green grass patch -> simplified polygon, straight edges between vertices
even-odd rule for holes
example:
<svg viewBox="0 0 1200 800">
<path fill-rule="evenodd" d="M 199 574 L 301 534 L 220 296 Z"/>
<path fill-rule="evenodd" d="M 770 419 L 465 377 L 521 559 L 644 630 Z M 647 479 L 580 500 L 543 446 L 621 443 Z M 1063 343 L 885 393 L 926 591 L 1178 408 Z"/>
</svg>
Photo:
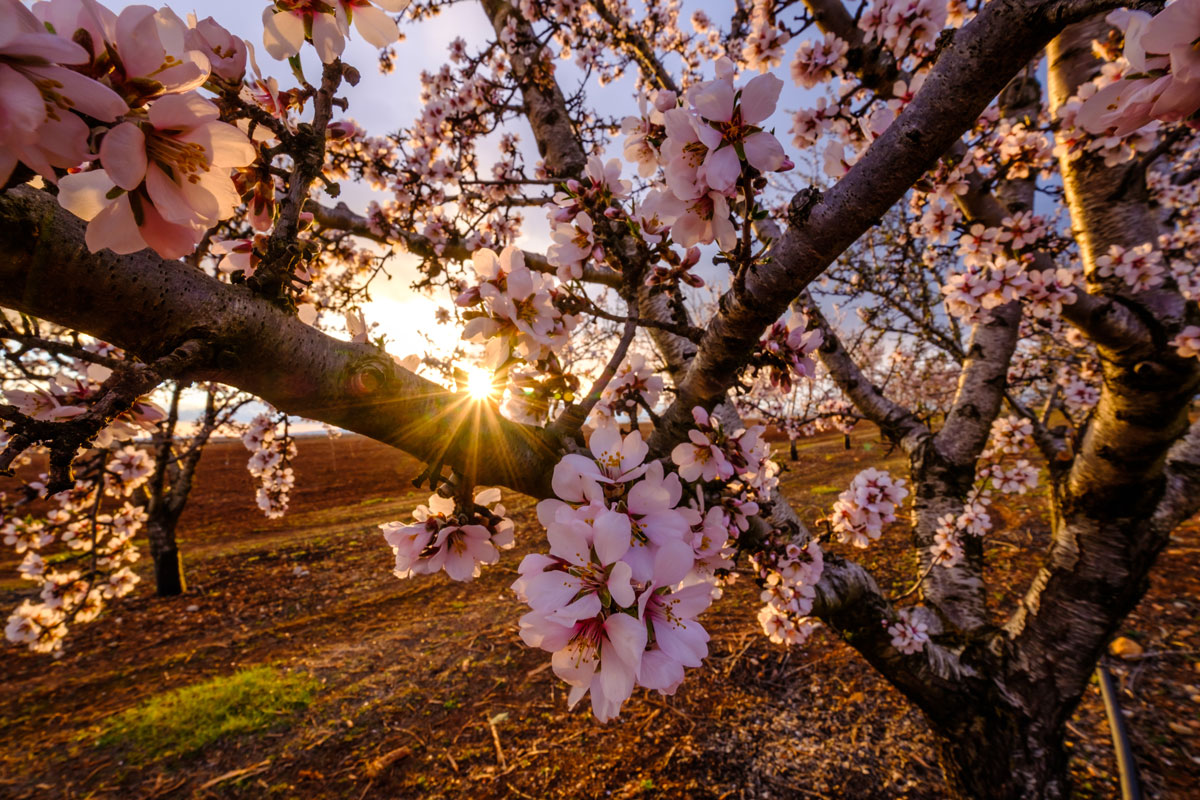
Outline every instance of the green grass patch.
<svg viewBox="0 0 1200 800">
<path fill-rule="evenodd" d="M 126 748 L 132 761 L 145 761 L 187 754 L 198 750 L 223 737 L 256 732 L 274 726 L 282 717 L 308 706 L 321 682 L 306 673 L 286 673 L 271 666 L 259 666 L 150 697 L 139 705 L 111 717 L 103 723 L 97 745 Z"/>
<path fill-rule="evenodd" d="M 820 485 L 807 489 L 811 494 L 820 495 L 833 494 L 838 493 L 843 490 L 837 486 Z"/>
</svg>

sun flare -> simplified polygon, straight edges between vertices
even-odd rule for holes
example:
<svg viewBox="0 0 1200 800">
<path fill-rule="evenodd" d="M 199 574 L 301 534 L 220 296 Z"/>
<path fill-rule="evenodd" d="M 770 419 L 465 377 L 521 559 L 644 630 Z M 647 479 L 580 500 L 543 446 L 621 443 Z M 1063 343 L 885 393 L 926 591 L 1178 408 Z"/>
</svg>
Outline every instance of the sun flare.
<svg viewBox="0 0 1200 800">
<path fill-rule="evenodd" d="M 494 397 L 495 393 L 494 378 L 494 372 L 481 367 L 471 367 L 466 369 L 467 379 L 466 387 L 468 392 L 473 399 L 481 400 Z"/>
</svg>

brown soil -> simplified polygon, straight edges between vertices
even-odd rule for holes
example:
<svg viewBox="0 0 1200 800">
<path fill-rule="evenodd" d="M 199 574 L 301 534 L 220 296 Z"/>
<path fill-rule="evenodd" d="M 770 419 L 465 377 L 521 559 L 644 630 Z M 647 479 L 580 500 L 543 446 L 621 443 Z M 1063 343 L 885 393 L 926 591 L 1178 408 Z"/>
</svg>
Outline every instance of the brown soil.
<svg viewBox="0 0 1200 800">
<path fill-rule="evenodd" d="M 440 576 L 397 581 L 377 523 L 402 517 L 428 494 L 411 488 L 416 462 L 372 441 L 301 439 L 292 512 L 280 521 L 265 521 L 254 506 L 241 445 L 217 442 L 204 456 L 193 501 L 181 524 L 190 590 L 182 598 L 156 599 L 147 584 L 98 622 L 75 631 L 66 656 L 55 661 L 5 645 L 0 651 L 0 798 L 284 797 L 289 798 L 932 798 L 943 797 L 932 736 L 923 718 L 848 647 L 824 630 L 792 652 L 772 645 L 757 631 L 753 586 L 739 583 L 703 619 L 713 638 L 705 668 L 693 671 L 673 698 L 637 691 L 619 721 L 599 726 L 584 707 L 570 712 L 544 653 L 523 647 L 516 633 L 521 607 L 508 589 L 522 554 L 538 547 L 530 500 L 508 497 L 524 538 L 474 584 L 456 584 Z M 1137 660 L 1113 660 L 1148 797 L 1195 798 L 1200 780 L 1200 534 L 1195 523 L 1177 533 L 1159 565 L 1148 596 L 1121 631 L 1145 649 Z M 312 705 L 264 733 L 224 739 L 198 753 L 146 766 L 129 765 L 120 751 L 95 744 L 102 720 L 165 690 L 266 662 L 307 671 L 325 684 Z M 878 462 L 884 446 L 865 430 L 844 450 L 841 435 L 810 439 L 784 479 L 787 492 L 810 519 L 821 515 L 857 470 Z M 1007 505 L 988 550 L 997 619 L 1002 619 L 1034 571 L 1049 528 L 1040 500 L 1032 496 Z M 1116 768 L 1098 688 L 1092 686 L 1068 728 L 1078 798 L 1117 797 Z M 899 528 L 860 556 L 874 569 L 886 591 L 901 592 L 912 582 L 911 557 Z M 0 594 L 6 608 L 19 599 L 12 588 Z"/>
</svg>

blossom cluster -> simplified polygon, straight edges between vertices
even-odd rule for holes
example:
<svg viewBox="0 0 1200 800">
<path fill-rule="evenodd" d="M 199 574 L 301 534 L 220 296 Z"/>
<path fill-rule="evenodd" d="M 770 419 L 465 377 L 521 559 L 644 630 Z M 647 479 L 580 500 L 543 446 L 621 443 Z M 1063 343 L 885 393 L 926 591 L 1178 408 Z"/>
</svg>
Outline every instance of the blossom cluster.
<svg viewBox="0 0 1200 800">
<path fill-rule="evenodd" d="M 764 334 L 759 343 L 760 354 L 768 363 L 768 374 L 771 384 L 779 391 L 785 393 L 792 391 L 794 378 L 811 377 L 815 372 L 815 363 L 811 355 L 823 342 L 823 335 L 820 329 L 807 330 L 808 320 L 803 313 L 792 311 L 785 320 L 777 321 Z"/>
<path fill-rule="evenodd" d="M 946 25 L 948 18 L 948 0 L 876 0 L 867 9 L 859 21 L 859 27 L 868 34 L 868 39 L 877 39 L 898 56 L 903 56 L 911 50 L 918 51 L 930 48 Z"/>
<path fill-rule="evenodd" d="M 698 666 L 707 653 L 708 635 L 695 618 L 712 603 L 712 587 L 693 574 L 697 556 L 694 528 L 707 522 L 696 509 L 680 505 L 685 493 L 679 474 L 665 472 L 662 461 L 644 462 L 649 449 L 636 430 L 624 436 L 612 421 L 602 421 L 589 438 L 589 454 L 567 454 L 556 466 L 551 481 L 557 498 L 539 502 L 537 512 L 550 544 L 549 554 L 533 553 L 523 559 L 514 591 L 532 609 L 520 621 L 523 641 L 551 652 L 554 672 L 571 686 L 569 701 L 572 706 L 590 692 L 593 711 L 602 722 L 615 717 L 637 684 L 670 695 L 682 681 L 685 668 Z"/>
<path fill-rule="evenodd" d="M 1004 219 L 1000 229 L 976 223 L 960 236 L 956 253 L 962 257 L 965 270 L 952 272 L 942 289 L 948 313 L 972 323 L 988 320 L 991 309 L 1021 299 L 1033 317 L 1043 318 L 1060 313 L 1063 305 L 1075 302 L 1076 275 L 1066 267 L 1033 269 L 1033 253 L 1044 246 L 1051 234 L 1046 222 L 1028 212 L 1020 212 Z"/>
<path fill-rule="evenodd" d="M 1200 64 L 1195 57 L 1194 43 L 1200 36 L 1200 4 L 1193 0 L 1177 0 L 1153 17 L 1144 11 L 1118 10 L 1109 15 L 1108 20 L 1123 30 L 1125 43 L 1123 55 L 1128 69 L 1115 80 L 1086 99 L 1078 113 L 1077 123 L 1090 132 L 1123 137 L 1155 121 L 1176 122 L 1188 119 L 1200 109 Z"/>
<path fill-rule="evenodd" d="M 468 321 L 462 333 L 463 339 L 486 342 L 485 367 L 496 370 L 507 364 L 514 355 L 529 363 L 541 361 L 563 346 L 576 322 L 574 315 L 561 313 L 554 305 L 556 290 L 550 278 L 530 270 L 525 264 L 523 250 L 508 245 L 499 255 L 487 248 L 475 251 L 472 263 L 479 283 L 460 293 L 454 302 L 467 311 L 464 315 Z"/>
<path fill-rule="evenodd" d="M 993 421 L 989 446 L 981 455 L 981 463 L 977 468 L 975 482 L 964 501 L 962 511 L 948 513 L 939 517 L 930 554 L 933 562 L 948 567 L 959 564 L 965 556 L 964 536 L 982 537 L 992 529 L 993 522 L 986 508 L 990 505 L 992 491 L 1008 494 L 1023 494 L 1036 488 L 1039 482 L 1039 470 L 1026 458 L 1020 457 L 1033 445 L 1032 423 L 1018 416 L 1004 416 Z"/>
<path fill-rule="evenodd" d="M 801 545 L 791 541 L 784 545 L 766 548 L 751 559 L 751 566 L 756 570 L 756 579 L 761 588 L 760 599 L 764 604 L 758 614 L 758 620 L 763 631 L 773 643 L 791 646 L 802 644 L 817 624 L 810 616 L 815 596 L 815 588 L 824 570 L 823 554 L 819 544 L 814 538 Z"/>
<path fill-rule="evenodd" d="M 257 151 L 241 130 L 219 119 L 218 107 L 195 91 L 213 76 L 239 82 L 245 67 L 245 46 L 210 20 L 184 22 L 168 8 L 133 5 L 116 14 L 92 0 L 47 0 L 28 10 L 15 0 L 4 0 L 0 8 L 5 43 L 0 45 L 0 69 L 11 78 L 0 102 L 5 118 L 15 121 L 0 136 L 0 179 L 6 180 L 18 161 L 60 188 L 59 201 L 64 208 L 89 221 L 86 238 L 89 249 L 129 253 L 149 246 L 170 259 L 190 253 L 212 225 L 231 216 L 240 202 L 229 172 L 254 162 Z"/>
<path fill-rule="evenodd" d="M 1195 325 L 1191 325 L 1186 327 L 1175 337 L 1171 340 L 1171 345 L 1175 347 L 1178 353 L 1182 357 L 1196 357 L 1200 358 L 1200 326 Z"/>
<path fill-rule="evenodd" d="M 682 682 L 685 669 L 699 666 L 707 651 L 708 635 L 696 619 L 720 593 L 718 585 L 729 577 L 737 540 L 776 485 L 778 469 L 770 459 L 761 425 L 728 433 L 700 407 L 692 411 L 698 429 L 672 453 L 673 472 L 663 461 L 646 461 L 649 448 L 636 429 L 624 435 L 613 418 L 601 415 L 588 443 L 588 453 L 567 453 L 555 467 L 551 484 L 557 498 L 542 501 L 536 510 L 551 547 L 547 554 L 533 553 L 523 560 L 514 590 L 532 610 L 521 619 L 521 636 L 529 644 L 551 652 L 554 672 L 571 686 L 571 706 L 590 693 L 594 714 L 603 721 L 616 716 L 636 685 L 670 695 Z M 811 557 L 797 551 L 789 561 L 770 562 L 782 571 L 789 587 L 802 579 L 801 563 Z M 818 550 L 816 572 L 803 573 L 813 580 L 820 574 Z"/>
<path fill-rule="evenodd" d="M 927 623 L 915 618 L 910 609 L 903 609 L 898 612 L 898 619 L 890 625 L 885 621 L 892 646 L 904 654 L 913 654 L 923 651 L 930 640 Z"/>
<path fill-rule="evenodd" d="M 1101 277 L 1112 277 L 1122 282 L 1131 290 L 1139 292 L 1154 288 L 1162 284 L 1166 270 L 1161 261 L 1161 253 L 1155 250 L 1153 244 L 1147 242 L 1131 248 L 1126 248 L 1116 244 L 1111 245 L 1107 253 L 1096 258 L 1096 273 Z"/>
<path fill-rule="evenodd" d="M 131 567 L 141 555 L 133 540 L 148 518 L 144 508 L 128 499 L 146 482 L 155 469 L 155 459 L 133 445 L 115 446 L 94 456 L 73 488 L 47 497 L 46 476 L 29 484 L 28 497 L 10 505 L 0 504 L 0 537 L 21 559 L 18 569 L 21 578 L 34 584 L 38 599 L 24 599 L 9 616 L 5 629 L 6 639 L 40 653 L 60 654 L 70 626 L 96 620 L 108 601 L 128 595 L 140 580 Z M 57 543 L 62 550 L 52 555 L 49 551 Z"/>
<path fill-rule="evenodd" d="M 497 563 L 500 551 L 514 546 L 513 522 L 506 515 L 499 488 L 476 491 L 470 504 L 434 493 L 429 499 L 428 505 L 421 505 L 413 512 L 413 523 L 391 522 L 381 524 L 385 539 L 392 548 L 396 558 L 395 575 L 402 579 L 421 574 L 430 574 L 443 570 L 452 580 L 469 581 L 479 576 L 481 566 Z"/>
<path fill-rule="evenodd" d="M 107 366 L 81 363 L 77 374 L 60 373 L 44 386 L 37 386 L 27 389 L 8 388 L 0 392 L 6 401 L 22 414 L 37 421 L 64 421 L 83 415 L 101 393 L 103 384 L 113 372 Z M 147 397 L 140 397 L 99 432 L 94 439 L 95 446 L 106 449 L 116 442 L 130 439 L 141 433 L 154 431 L 157 425 L 166 415 L 163 409 Z M 96 347 L 111 354 L 117 354 L 116 348 Z"/>
<path fill-rule="evenodd" d="M 296 56 L 306 40 L 311 42 L 323 62 L 331 63 L 342 54 L 352 24 L 365 41 L 382 49 L 394 43 L 400 36 L 396 22 L 384 12 L 400 13 L 406 9 L 411 0 L 333 0 L 329 2 L 314 3 L 309 0 L 274 0 L 263 12 L 264 46 L 272 57 L 282 60 Z"/>
<path fill-rule="evenodd" d="M 858 473 L 847 490 L 840 493 L 830 515 L 832 528 L 839 541 L 861 548 L 866 548 L 870 542 L 879 538 L 885 526 L 895 521 L 895 510 L 909 493 L 903 479 L 894 479 L 887 471 L 869 468 Z"/>
<path fill-rule="evenodd" d="M 725 430 L 720 420 L 697 406 L 693 411 L 694 426 L 689 432 L 687 441 L 676 446 L 671 453 L 671 459 L 678 469 L 681 479 L 690 482 L 728 481 L 742 473 L 759 474 L 766 458 L 765 430 L 761 425 L 739 430 L 731 434 Z"/>
<path fill-rule="evenodd" d="M 242 443 L 252 454 L 247 464 L 247 469 L 257 482 L 256 503 L 269 519 L 281 518 L 285 514 L 295 482 L 294 470 L 291 464 L 297 452 L 296 444 L 290 435 L 286 415 L 280 421 L 270 414 L 264 413 L 256 416 L 241 437 Z"/>
<path fill-rule="evenodd" d="M 636 353 L 631 355 L 619 369 L 614 377 L 603 390 L 601 398 L 594 409 L 596 413 L 606 416 L 622 413 L 629 415 L 631 419 L 636 419 L 640 409 L 654 410 L 660 398 L 664 384 L 662 376 L 657 373 L 642 354 Z"/>
<path fill-rule="evenodd" d="M 788 169 L 792 167 L 776 137 L 762 126 L 774 112 L 783 82 L 769 73 L 754 77 L 741 87 L 734 87 L 735 65 L 726 57 L 716 63 L 716 79 L 692 85 L 682 99 L 669 90 L 656 93 L 652 108 L 643 107 L 642 117 L 626 117 L 622 125 L 626 133 L 625 158 L 637 164 L 641 176 L 653 175 L 661 167 L 665 186 L 658 185 L 643 197 L 633 215 L 646 242 L 658 242 L 669 233 L 674 243 L 686 248 L 715 242 L 722 250 L 731 250 L 737 242 L 737 230 L 731 216 L 731 201 L 744 194 L 743 177 Z M 567 230 L 555 237 L 563 240 L 573 236 L 578 242 L 569 254 L 582 258 L 585 245 L 595 241 L 591 231 L 581 231 L 574 222 L 574 232 Z M 568 222 L 557 219 L 561 212 L 551 212 L 559 231 Z M 616 216 L 619 210 L 613 209 L 607 216 Z"/>
<path fill-rule="evenodd" d="M 558 279 L 564 282 L 582 277 L 584 263 L 590 259 L 603 264 L 606 257 L 602 233 L 596 229 L 596 224 L 605 225 L 607 220 L 621 216 L 620 202 L 629 198 L 632 186 L 629 181 L 621 179 L 620 163 L 616 158 L 605 162 L 593 155 L 587 162 L 583 180 L 569 180 L 565 186 L 566 191 L 557 192 L 549 208 L 552 244 L 547 251 L 547 261 L 556 267 Z"/>
</svg>

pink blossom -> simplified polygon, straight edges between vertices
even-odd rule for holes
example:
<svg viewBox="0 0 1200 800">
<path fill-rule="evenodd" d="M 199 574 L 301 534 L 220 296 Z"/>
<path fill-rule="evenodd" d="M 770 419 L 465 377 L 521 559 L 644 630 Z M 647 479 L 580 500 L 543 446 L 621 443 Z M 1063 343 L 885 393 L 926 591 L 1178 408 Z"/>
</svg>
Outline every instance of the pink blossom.
<svg viewBox="0 0 1200 800">
<path fill-rule="evenodd" d="M 553 651 L 552 666 L 556 675 L 572 686 L 567 700 L 571 708 L 590 692 L 593 712 L 599 722 L 607 722 L 619 714 L 622 704 L 632 694 L 641 657 L 646 645 L 647 631 L 644 623 L 628 614 L 616 613 L 605 618 L 599 617 L 577 621 L 567 632 L 567 642 Z M 544 641 L 540 646 L 549 650 Z"/>
<path fill-rule="evenodd" d="M 191 252 L 207 230 L 217 222 L 232 215 L 240 201 L 228 174 L 230 169 L 252 163 L 257 152 L 246 137 L 234 127 L 218 120 L 218 107 L 194 93 L 164 96 L 152 103 L 145 115 L 131 115 L 105 135 L 100 147 L 101 169 L 67 176 L 61 181 L 60 204 L 89 222 L 85 239 L 92 252 L 107 248 L 119 253 L 130 253 L 150 246 L 166 258 L 177 258 Z"/>
<path fill-rule="evenodd" d="M 504 507 L 497 504 L 501 496 L 497 489 L 478 491 L 474 496 L 474 504 L 485 508 L 485 514 L 474 508 L 460 509 L 455 500 L 435 494 L 430 497 L 428 506 L 420 505 L 413 513 L 414 523 L 391 522 L 380 525 L 386 541 L 392 546 L 396 558 L 395 575 L 402 579 L 419 574 L 430 574 L 443 569 L 452 580 L 467 581 L 479 576 L 481 565 L 496 563 L 499 557 L 499 550 L 511 548 L 514 542 L 512 521 L 506 517 Z"/>
<path fill-rule="evenodd" d="M 884 526 L 895 521 L 895 508 L 908 494 L 902 479 L 894 479 L 885 471 L 869 468 L 858 473 L 847 490 L 841 493 L 832 510 L 833 529 L 840 541 L 849 543 L 857 547 L 866 548 L 871 540 L 878 539 Z"/>
<path fill-rule="evenodd" d="M 644 591 L 639 599 L 640 616 L 653 628 L 654 644 L 643 653 L 637 672 L 637 683 L 645 687 L 668 695 L 673 693 L 683 681 L 685 668 L 699 667 L 708 653 L 707 643 L 710 637 L 695 618 L 706 610 L 712 602 L 712 589 L 707 583 L 697 583 L 671 591 L 654 588 Z"/>
<path fill-rule="evenodd" d="M 189 28 L 185 36 L 185 43 L 190 50 L 196 50 L 205 54 L 210 62 L 212 73 L 225 80 L 237 83 L 241 81 L 246 72 L 247 60 L 247 47 L 244 40 L 232 34 L 210 16 L 198 21 L 193 13 L 188 19 Z"/>
<path fill-rule="evenodd" d="M 334 0 L 330 3 L 313 0 L 276 0 L 263 11 L 264 45 L 272 57 L 281 60 L 297 55 L 306 40 L 311 40 L 322 62 L 331 63 L 343 53 L 351 22 L 365 40 L 377 47 L 385 47 L 396 41 L 398 32 L 395 22 L 376 6 L 397 14 L 406 8 L 410 0 Z"/>
<path fill-rule="evenodd" d="M 610 420 L 602 419 L 588 441 L 591 457 L 568 453 L 555 467 L 552 479 L 552 485 L 556 495 L 569 502 L 600 501 L 603 494 L 601 484 L 625 483 L 641 476 L 648 469 L 642 462 L 649 450 L 639 431 L 635 430 L 623 437 L 618 426 Z"/>
<path fill-rule="evenodd" d="M 847 66 L 846 55 L 849 49 L 849 44 L 832 33 L 826 32 L 820 43 L 810 38 L 802 41 L 796 51 L 791 67 L 791 74 L 795 84 L 809 90 L 819 84 L 841 75 Z"/>
<path fill-rule="evenodd" d="M 1107 253 L 1096 258 L 1096 273 L 1102 277 L 1113 277 L 1121 279 L 1129 288 L 1139 292 L 1161 285 L 1167 269 L 1161 264 L 1161 253 L 1155 250 L 1151 242 L 1147 242 L 1129 249 L 1113 244 Z"/>
<path fill-rule="evenodd" d="M 671 459 L 679 468 L 680 477 L 687 482 L 701 481 L 728 480 L 735 474 L 735 469 L 722 448 L 715 443 L 715 433 L 693 429 L 688 432 L 689 441 L 678 445 L 672 450 Z M 703 427 L 708 427 L 709 418 L 706 412 L 698 407 L 693 412 L 696 422 Z"/>
<path fill-rule="evenodd" d="M 1093 133 L 1122 137 L 1156 120 L 1173 122 L 1185 119 L 1200 109 L 1200 60 L 1192 44 L 1200 35 L 1200 18 L 1194 2 L 1179 0 L 1152 18 L 1144 12 L 1114 12 L 1110 19 L 1120 13 L 1124 22 L 1125 44 L 1124 55 L 1131 74 L 1102 88 L 1083 103 L 1076 118 L 1076 124 Z"/>
<path fill-rule="evenodd" d="M 88 144 L 89 126 L 74 111 L 102 121 L 112 121 L 127 109 L 125 102 L 107 86 L 63 66 L 87 64 L 92 56 L 84 48 L 66 38 L 48 33 L 36 17 L 16 0 L 0 0 L 0 185 L 7 181 L 19 160 L 51 182 L 58 180 L 54 169 L 74 167 L 91 158 Z"/>
<path fill-rule="evenodd" d="M 887 632 L 891 638 L 891 645 L 902 653 L 910 655 L 920 652 L 925 649 L 930 640 L 927 624 L 914 618 L 907 608 L 899 613 L 899 619 L 887 627 Z"/>
<path fill-rule="evenodd" d="M 1193 357 L 1200 357 L 1200 326 L 1193 325 L 1189 325 L 1182 330 L 1178 335 L 1171 340 L 1171 345 L 1175 347 L 1179 355 L 1184 358 Z"/>
<path fill-rule="evenodd" d="M 725 195 L 716 191 L 711 191 L 697 198 L 685 202 L 685 209 L 676 220 L 671 230 L 673 239 L 684 248 L 700 244 L 708 244 L 715 241 L 722 250 L 732 250 L 737 241 L 737 231 L 729 215 L 729 206 Z"/>
<path fill-rule="evenodd" d="M 719 192 L 727 192 L 733 188 L 742 171 L 741 161 L 745 160 L 751 167 L 764 172 L 779 170 L 784 164 L 785 158 L 782 148 L 774 136 L 758 127 L 774 112 L 783 82 L 772 74 L 763 74 L 751 79 L 737 94 L 730 79 L 719 79 L 698 84 L 688 91 L 688 99 L 701 121 L 696 124 L 696 133 L 708 150 L 704 162 L 705 177 L 709 186 Z"/>
</svg>

